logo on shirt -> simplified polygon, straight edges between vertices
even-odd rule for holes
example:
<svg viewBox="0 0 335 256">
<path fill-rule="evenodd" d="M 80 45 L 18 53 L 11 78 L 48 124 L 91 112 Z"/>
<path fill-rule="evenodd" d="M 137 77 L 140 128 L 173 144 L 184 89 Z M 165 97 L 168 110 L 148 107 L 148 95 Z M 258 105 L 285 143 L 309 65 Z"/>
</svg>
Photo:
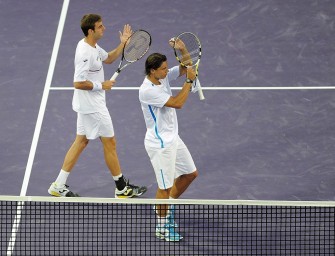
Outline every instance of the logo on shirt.
<svg viewBox="0 0 335 256">
<path fill-rule="evenodd" d="M 89 59 L 85 59 L 84 61 L 83 59 L 83 62 L 87 62 L 88 60 Z"/>
</svg>

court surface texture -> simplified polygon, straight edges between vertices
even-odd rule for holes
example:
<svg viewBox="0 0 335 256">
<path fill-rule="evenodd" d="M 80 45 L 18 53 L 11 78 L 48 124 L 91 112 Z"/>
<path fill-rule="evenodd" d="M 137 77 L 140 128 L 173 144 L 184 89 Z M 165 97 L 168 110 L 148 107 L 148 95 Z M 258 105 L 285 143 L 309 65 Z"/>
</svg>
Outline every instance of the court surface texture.
<svg viewBox="0 0 335 256">
<path fill-rule="evenodd" d="M 0 5 L 1 35 L 1 64 L 0 99 L 1 114 L 0 139 L 1 143 L 0 180 L 0 195 L 46 196 L 49 185 L 57 177 L 65 155 L 75 136 L 76 128 L 76 115 L 71 106 L 73 91 L 74 52 L 77 43 L 83 36 L 80 27 L 80 18 L 87 13 L 100 13 L 107 31 L 98 44 L 107 50 L 113 49 L 119 42 L 118 34 L 124 24 L 130 23 L 133 29 L 145 29 L 151 33 L 153 41 L 150 53 L 159 52 L 167 55 L 170 68 L 178 64 L 168 44 L 168 39 L 184 31 L 192 31 L 202 40 L 203 54 L 199 71 L 206 100 L 200 103 L 197 94 L 192 94 L 183 109 L 177 111 L 179 122 L 180 135 L 188 147 L 199 171 L 199 176 L 182 197 L 193 199 L 289 200 L 335 200 L 335 180 L 335 93 L 334 89 L 335 45 L 334 21 L 335 6 L 333 1 L 306 0 L 302 1 L 261 0 L 255 1 L 207 0 L 164 1 L 160 0 L 89 1 L 75 0 L 68 1 L 40 0 L 22 1 L 16 0 L 1 0 Z M 116 135 L 119 158 L 124 174 L 134 183 L 149 186 L 144 198 L 154 198 L 157 186 L 152 168 L 144 147 L 145 126 L 138 98 L 138 88 L 144 78 L 144 59 L 122 71 L 114 88 L 106 93 L 108 106 L 112 117 Z M 113 197 L 115 185 L 104 161 L 100 140 L 90 141 L 67 181 L 72 190 L 86 197 Z M 104 66 L 106 79 L 113 74 L 119 61 Z M 183 81 L 183 77 L 174 83 L 176 94 Z"/>
</svg>

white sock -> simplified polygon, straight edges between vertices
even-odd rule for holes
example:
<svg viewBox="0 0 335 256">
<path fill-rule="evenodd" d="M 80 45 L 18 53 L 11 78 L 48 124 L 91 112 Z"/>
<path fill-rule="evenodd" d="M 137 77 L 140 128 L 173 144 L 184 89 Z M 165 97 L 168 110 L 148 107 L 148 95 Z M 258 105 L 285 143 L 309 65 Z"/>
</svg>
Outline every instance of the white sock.
<svg viewBox="0 0 335 256">
<path fill-rule="evenodd" d="M 64 186 L 66 183 L 68 177 L 70 173 L 71 172 L 67 172 L 62 169 L 61 169 L 59 174 L 55 182 L 56 182 L 57 186 L 60 187 Z"/>
<path fill-rule="evenodd" d="M 168 214 L 166 215 L 170 216 L 171 212 L 171 208 L 175 207 L 173 205 L 169 205 Z M 176 200 L 176 199 L 170 196 L 169 195 L 169 199 L 171 199 Z"/>
<path fill-rule="evenodd" d="M 116 176 L 112 176 L 114 181 L 118 181 L 119 179 L 120 178 L 124 175 L 122 173 Z"/>
<path fill-rule="evenodd" d="M 158 227 L 162 227 L 167 223 L 167 219 L 166 216 L 162 217 L 161 217 L 157 215 L 157 221 Z"/>
</svg>

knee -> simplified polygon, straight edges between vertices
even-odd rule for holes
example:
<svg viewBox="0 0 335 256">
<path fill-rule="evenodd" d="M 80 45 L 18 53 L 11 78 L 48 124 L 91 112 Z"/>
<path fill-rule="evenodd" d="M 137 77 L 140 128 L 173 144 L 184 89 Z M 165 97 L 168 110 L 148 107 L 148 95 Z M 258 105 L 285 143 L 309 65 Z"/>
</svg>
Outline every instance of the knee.
<svg viewBox="0 0 335 256">
<path fill-rule="evenodd" d="M 107 137 L 101 137 L 100 139 L 103 145 L 105 151 L 112 152 L 116 152 L 116 143 L 117 145 L 115 137 L 111 137 L 110 139 L 110 137 L 106 138 Z"/>
<path fill-rule="evenodd" d="M 181 179 L 183 179 L 188 182 L 188 184 L 192 183 L 197 177 L 198 176 L 198 172 L 196 169 L 194 172 L 187 174 L 185 174 L 179 177 Z"/>
<path fill-rule="evenodd" d="M 89 141 L 90 140 L 85 140 L 80 142 L 80 147 L 83 149 L 88 145 Z"/>
<path fill-rule="evenodd" d="M 170 195 L 171 189 L 172 188 L 165 189 L 161 189 L 159 187 L 156 195 L 156 198 L 164 199 L 168 199 Z"/>
<path fill-rule="evenodd" d="M 88 145 L 89 141 L 87 138 L 77 138 L 75 142 L 78 148 L 79 147 L 81 149 L 83 149 Z"/>
<path fill-rule="evenodd" d="M 116 141 L 115 137 L 114 137 L 112 138 L 111 139 L 111 146 L 114 148 L 112 149 L 116 149 L 117 142 Z"/>
<path fill-rule="evenodd" d="M 187 176 L 191 182 L 192 181 L 195 180 L 198 176 L 198 170 L 195 170 L 194 172 L 187 175 Z"/>
</svg>

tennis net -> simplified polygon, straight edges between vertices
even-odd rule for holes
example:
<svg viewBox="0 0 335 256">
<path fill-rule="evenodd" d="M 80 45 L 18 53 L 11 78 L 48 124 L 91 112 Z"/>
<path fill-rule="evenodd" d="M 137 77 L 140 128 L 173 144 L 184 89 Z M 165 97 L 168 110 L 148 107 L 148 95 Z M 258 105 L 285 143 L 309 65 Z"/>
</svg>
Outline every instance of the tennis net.
<svg viewBox="0 0 335 256">
<path fill-rule="evenodd" d="M 1 239 L 0 254 L 5 255 L 133 255 L 269 255 L 335 255 L 335 239 L 334 234 L 335 202 L 269 201 L 202 200 L 109 199 L 105 198 L 72 198 L 0 196 Z M 177 230 L 184 238 L 178 242 L 168 242 L 155 237 L 156 217 L 153 208 L 154 204 L 175 204 L 175 220 L 178 225 Z"/>
</svg>

